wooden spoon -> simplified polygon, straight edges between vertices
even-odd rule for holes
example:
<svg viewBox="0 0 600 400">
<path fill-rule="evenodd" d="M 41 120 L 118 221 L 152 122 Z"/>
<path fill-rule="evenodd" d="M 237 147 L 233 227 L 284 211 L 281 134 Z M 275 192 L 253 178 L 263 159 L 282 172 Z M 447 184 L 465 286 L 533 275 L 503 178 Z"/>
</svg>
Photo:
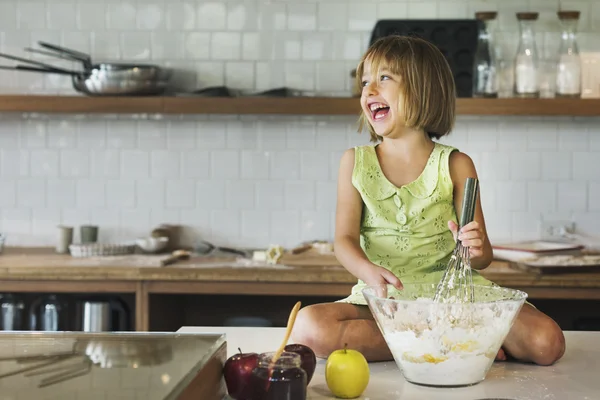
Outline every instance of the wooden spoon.
<svg viewBox="0 0 600 400">
<path fill-rule="evenodd" d="M 293 308 L 291 312 L 288 320 L 286 332 L 283 340 L 279 348 L 274 355 L 271 362 L 271 369 L 275 364 L 282 354 L 291 334 L 296 317 L 299 310 L 302 302 L 298 301 Z"/>
</svg>

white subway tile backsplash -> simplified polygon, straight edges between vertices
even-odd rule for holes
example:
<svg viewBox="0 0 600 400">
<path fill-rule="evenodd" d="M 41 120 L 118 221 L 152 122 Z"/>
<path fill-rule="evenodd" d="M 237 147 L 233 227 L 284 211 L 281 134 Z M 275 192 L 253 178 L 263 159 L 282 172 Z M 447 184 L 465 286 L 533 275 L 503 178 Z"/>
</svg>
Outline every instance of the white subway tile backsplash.
<svg viewBox="0 0 600 400">
<path fill-rule="evenodd" d="M 208 151 L 196 150 L 191 151 L 185 151 L 181 153 L 182 161 L 182 165 L 181 176 L 185 178 L 207 179 L 210 175 L 210 154 Z"/>
<path fill-rule="evenodd" d="M 135 121 L 117 120 L 119 121 L 109 121 L 107 133 L 107 148 L 132 149 L 137 147 L 137 127 Z"/>
<path fill-rule="evenodd" d="M 226 184 L 224 180 L 204 180 L 196 182 L 196 207 L 200 209 L 205 209 L 209 210 L 214 209 L 222 209 L 226 208 L 227 199 L 226 192 Z"/>
<path fill-rule="evenodd" d="M 345 31 L 348 26 L 348 4 L 341 2 L 334 3 L 322 2 L 318 4 L 317 26 L 319 31 Z"/>
<path fill-rule="evenodd" d="M 178 1 L 176 2 L 169 2 L 169 5 L 166 9 L 166 29 L 175 31 L 184 30 L 188 31 L 196 29 L 196 7 L 194 1 Z"/>
<path fill-rule="evenodd" d="M 261 10 L 259 17 L 258 16 L 259 29 L 265 31 L 281 31 L 286 29 L 288 16 L 287 15 L 286 4 L 282 3 L 268 2 L 264 2 L 261 6 L 260 10 Z"/>
<path fill-rule="evenodd" d="M 137 16 L 137 28 L 141 30 L 161 31 L 165 29 L 166 23 L 165 25 L 164 13 L 165 3 L 161 1 L 145 1 L 141 3 L 138 3 Z"/>
<path fill-rule="evenodd" d="M 17 182 L 17 204 L 21 207 L 44 207 L 46 204 L 46 182 L 39 179 L 28 179 L 26 180 L 21 180 Z"/>
<path fill-rule="evenodd" d="M 136 26 L 136 7 L 134 1 L 118 1 L 114 0 L 107 3 L 107 16 L 108 28 L 112 30 L 129 30 Z"/>
<path fill-rule="evenodd" d="M 9 149 L 7 150 L 1 150 L 0 153 L 1 158 L 0 165 L 0 172 L 3 177 L 27 177 L 30 173 L 30 152 L 23 150 L 17 150 Z M 45 175 L 43 167 L 41 170 L 37 168 L 37 172 Z"/>
<path fill-rule="evenodd" d="M 223 243 L 225 245 L 230 245 L 237 242 L 240 236 L 240 228 L 241 222 L 240 220 L 241 212 L 237 210 L 213 210 L 211 214 L 211 231 L 212 229 L 214 239 L 219 243 Z"/>
<path fill-rule="evenodd" d="M 600 181 L 600 158 L 597 153 L 589 152 L 573 152 L 573 179 L 577 181 L 590 181 L 595 180 Z"/>
<path fill-rule="evenodd" d="M 23 30 L 38 30 L 47 28 L 46 20 L 47 10 L 45 2 L 41 1 L 31 1 L 24 0 L 17 2 L 17 28 Z"/>
<path fill-rule="evenodd" d="M 287 4 L 287 28 L 292 31 L 314 31 L 317 27 L 317 4 L 311 3 L 296 3 L 292 2 Z"/>
<path fill-rule="evenodd" d="M 47 199 L 46 197 L 46 205 L 51 208 L 72 208 L 76 206 L 76 189 L 75 180 L 55 179 L 51 179 L 46 182 Z"/>
<path fill-rule="evenodd" d="M 372 30 L 374 25 L 373 21 L 377 20 L 377 7 L 372 4 L 366 3 L 355 3 L 353 2 L 348 4 L 348 29 L 351 31 L 359 31 L 363 32 Z"/>
<path fill-rule="evenodd" d="M 269 165 L 271 156 L 269 152 L 261 151 L 255 151 L 248 150 L 242 151 L 241 158 L 241 177 L 244 179 L 269 179 Z"/>
<path fill-rule="evenodd" d="M 227 4 L 224 2 L 200 2 L 197 7 L 196 29 L 201 30 L 226 30 L 227 8 Z"/>
<path fill-rule="evenodd" d="M 121 168 L 121 176 L 125 178 L 146 178 L 150 176 L 150 158 L 148 153 L 140 150 L 123 150 L 121 154 L 120 164 Z"/>
<path fill-rule="evenodd" d="M 17 244 L 52 244 L 55 224 L 68 222 L 76 226 L 92 221 L 101 225 L 101 238 L 125 240 L 147 234 L 150 228 L 161 223 L 186 224 L 185 240 L 192 244 L 198 236 L 222 244 L 261 246 L 275 243 L 293 247 L 301 240 L 332 239 L 334 234 L 337 177 L 341 152 L 350 147 L 369 143 L 368 133 L 356 134 L 356 117 L 230 116 L 119 116 L 9 115 L 0 119 L 1 229 Z M 372 29 L 378 18 L 472 18 L 475 11 L 499 10 L 498 53 L 508 64 L 514 55 L 518 32 L 514 12 L 523 8 L 518 2 L 471 0 L 414 2 L 323 0 L 300 2 L 281 1 L 151 0 L 61 0 L 57 3 L 38 0 L 5 0 L 0 5 L 0 49 L 9 54 L 32 56 L 22 50 L 43 40 L 89 53 L 98 61 L 124 60 L 152 62 L 186 71 L 173 77 L 178 89 L 188 91 L 219 85 L 250 91 L 266 90 L 284 86 L 322 96 L 348 96 L 353 85 L 350 74 L 368 45 Z M 540 218 L 574 218 L 580 230 L 600 236 L 600 164 L 600 119 L 584 117 L 458 117 L 454 132 L 442 141 L 470 154 L 478 170 L 488 232 L 493 241 L 536 238 Z M 1 71 L 0 92 L 73 93 L 69 77 Z M 558 22 L 555 14 L 559 1 L 531 0 L 524 8 L 541 12 L 537 26 L 540 50 L 547 58 L 556 52 Z M 581 10 L 580 47 L 595 50 L 600 8 L 593 1 L 579 0 L 560 5 Z M 71 63 L 52 60 L 58 66 L 73 68 Z"/>
<path fill-rule="evenodd" d="M 17 13 L 17 8 L 18 2 L 2 2 L 0 5 L 0 26 L 2 26 L 4 30 L 17 30 L 17 20 L 18 22 Z"/>
<path fill-rule="evenodd" d="M 300 160 L 301 169 L 300 174 L 301 179 L 306 180 L 315 180 L 313 181 L 328 179 L 330 174 L 329 167 L 329 161 L 327 157 L 323 157 L 323 153 L 318 151 L 306 151 L 301 153 Z"/>
<path fill-rule="evenodd" d="M 121 174 L 121 153 L 117 150 L 92 150 L 90 154 L 90 176 L 98 178 L 102 177 L 109 178 L 118 178 Z M 128 161 L 128 166 L 135 165 L 135 160 L 132 160 L 133 164 Z"/>
<path fill-rule="evenodd" d="M 558 206 L 559 210 L 570 211 L 585 211 L 587 204 L 587 184 L 583 182 L 558 182 Z"/>
<path fill-rule="evenodd" d="M 330 213 L 326 211 L 303 211 L 301 214 L 301 234 L 300 238 L 302 241 L 319 240 L 325 240 L 332 237 L 330 230 Z"/>
<path fill-rule="evenodd" d="M 228 181 L 226 184 L 226 193 L 227 203 L 226 205 L 228 209 L 239 210 L 247 210 L 255 208 L 255 200 L 256 196 L 255 185 L 254 181 Z"/>
<path fill-rule="evenodd" d="M 588 209 L 592 211 L 600 211 L 600 182 L 590 182 L 588 190 Z"/>
<path fill-rule="evenodd" d="M 55 177 L 59 175 L 59 153 L 49 150 L 32 150 L 30 154 L 30 172 L 32 177 Z"/>
<path fill-rule="evenodd" d="M 496 182 L 496 210 L 501 211 L 525 211 L 527 207 L 526 203 L 527 199 L 527 191 L 525 182 Z"/>
<path fill-rule="evenodd" d="M 539 153 L 531 152 L 512 152 L 509 157 L 510 161 L 510 176 L 512 181 L 532 180 L 536 180 L 540 178 L 541 157 Z"/>
<path fill-rule="evenodd" d="M 103 207 L 106 205 L 106 182 L 102 180 L 78 180 L 76 186 L 76 203 L 78 208 Z"/>
<path fill-rule="evenodd" d="M 107 4 L 100 2 L 80 2 L 75 5 L 77 28 L 82 30 L 97 31 L 104 31 L 107 26 Z M 84 52 L 84 49 L 80 50 Z"/>
<path fill-rule="evenodd" d="M 300 175 L 300 156 L 298 152 L 286 151 L 282 151 L 278 152 L 274 152 L 271 157 L 270 174 L 271 179 L 280 180 L 290 180 L 299 179 Z"/>
<path fill-rule="evenodd" d="M 540 212 L 556 211 L 557 207 L 557 184 L 554 182 L 538 182 L 532 181 L 527 184 L 528 210 L 531 212 L 535 211 Z"/>
<path fill-rule="evenodd" d="M 11 179 L 1 179 L 0 183 L 2 186 L 2 190 L 0 190 L 0 207 L 5 208 L 11 208 L 16 206 L 17 202 L 17 194 L 16 181 Z"/>
<path fill-rule="evenodd" d="M 166 185 L 163 180 L 153 179 L 148 179 L 144 180 L 135 180 L 135 197 L 137 206 L 143 208 L 147 208 L 160 209 L 165 207 L 166 197 L 165 193 Z"/>
<path fill-rule="evenodd" d="M 283 181 L 272 181 L 258 181 L 256 185 L 256 208 L 262 210 L 280 210 L 284 209 L 285 191 L 285 186 Z"/>
<path fill-rule="evenodd" d="M 531 212 L 514 212 L 512 215 L 512 224 L 511 228 L 512 232 L 512 241 L 524 241 L 539 238 L 539 215 L 537 211 Z"/>
<path fill-rule="evenodd" d="M 542 180 L 566 180 L 571 179 L 572 163 L 571 153 L 565 152 L 541 152 L 542 170 Z"/>
<path fill-rule="evenodd" d="M 315 206 L 315 185 L 313 181 L 287 181 L 285 184 L 285 205 L 286 209 L 309 210 L 314 210 Z"/>
<path fill-rule="evenodd" d="M 134 207 L 136 199 L 136 190 L 135 181 L 131 180 L 110 180 L 106 182 L 106 207 L 113 208 Z"/>
<path fill-rule="evenodd" d="M 240 177 L 239 158 L 239 151 L 233 150 L 216 150 L 211 152 L 211 177 L 214 179 L 236 179 Z"/>
<path fill-rule="evenodd" d="M 234 32 L 216 32 L 211 34 L 211 43 L 210 47 L 211 51 L 211 58 L 215 60 L 237 60 L 241 59 L 241 34 Z"/>
<path fill-rule="evenodd" d="M 90 174 L 90 157 L 89 152 L 80 150 L 61 150 L 60 155 L 60 175 L 64 177 L 88 177 Z"/>
<path fill-rule="evenodd" d="M 227 4 L 227 29 L 234 31 L 252 31 L 258 29 L 258 16 L 257 3 L 252 1 L 244 1 L 246 2 L 233 3 Z"/>
<path fill-rule="evenodd" d="M 173 179 L 180 178 L 181 153 L 178 151 L 172 151 L 159 150 L 151 152 L 151 172 L 150 174 L 152 178 L 168 178 Z"/>
<path fill-rule="evenodd" d="M 170 179 L 166 181 L 166 206 L 169 208 L 193 208 L 196 204 L 196 188 L 195 181 L 190 179 Z"/>
</svg>

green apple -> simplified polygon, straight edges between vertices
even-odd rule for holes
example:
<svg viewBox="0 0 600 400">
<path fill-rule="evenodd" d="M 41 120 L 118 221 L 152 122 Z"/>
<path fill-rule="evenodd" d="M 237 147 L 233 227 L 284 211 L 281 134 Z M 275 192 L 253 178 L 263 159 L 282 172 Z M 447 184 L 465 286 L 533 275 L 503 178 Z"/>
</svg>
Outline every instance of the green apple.
<svg viewBox="0 0 600 400">
<path fill-rule="evenodd" d="M 368 384 L 370 376 L 370 372 L 368 363 L 362 353 L 356 350 L 347 349 L 347 344 L 342 348 L 331 353 L 327 359 L 325 369 L 325 375 L 327 386 L 334 396 L 345 399 L 350 399 L 359 397 L 364 391 Z"/>
</svg>

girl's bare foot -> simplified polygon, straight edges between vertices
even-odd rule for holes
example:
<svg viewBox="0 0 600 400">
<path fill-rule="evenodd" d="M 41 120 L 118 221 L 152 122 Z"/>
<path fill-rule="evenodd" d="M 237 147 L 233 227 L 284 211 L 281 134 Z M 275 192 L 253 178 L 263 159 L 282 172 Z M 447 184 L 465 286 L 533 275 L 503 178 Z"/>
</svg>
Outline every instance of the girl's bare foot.
<svg viewBox="0 0 600 400">
<path fill-rule="evenodd" d="M 503 348 L 500 348 L 496 357 L 496 361 L 506 361 L 507 357 L 506 356 L 505 350 L 504 352 Z"/>
</svg>

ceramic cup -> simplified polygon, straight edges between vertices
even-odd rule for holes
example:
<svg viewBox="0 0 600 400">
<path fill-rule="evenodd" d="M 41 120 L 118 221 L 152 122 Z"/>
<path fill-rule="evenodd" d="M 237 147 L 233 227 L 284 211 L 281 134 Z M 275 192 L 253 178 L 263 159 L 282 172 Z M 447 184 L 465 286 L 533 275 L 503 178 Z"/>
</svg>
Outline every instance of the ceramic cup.
<svg viewBox="0 0 600 400">
<path fill-rule="evenodd" d="M 88 225 L 84 225 L 80 227 L 80 239 L 82 244 L 90 243 L 94 243 L 97 241 L 98 235 L 98 227 L 96 226 Z"/>
<path fill-rule="evenodd" d="M 58 228 L 58 239 L 56 245 L 56 252 L 58 253 L 65 254 L 69 252 L 69 247 L 73 241 L 73 232 L 74 228 L 71 226 L 64 226 L 60 225 L 56 228 Z"/>
</svg>

